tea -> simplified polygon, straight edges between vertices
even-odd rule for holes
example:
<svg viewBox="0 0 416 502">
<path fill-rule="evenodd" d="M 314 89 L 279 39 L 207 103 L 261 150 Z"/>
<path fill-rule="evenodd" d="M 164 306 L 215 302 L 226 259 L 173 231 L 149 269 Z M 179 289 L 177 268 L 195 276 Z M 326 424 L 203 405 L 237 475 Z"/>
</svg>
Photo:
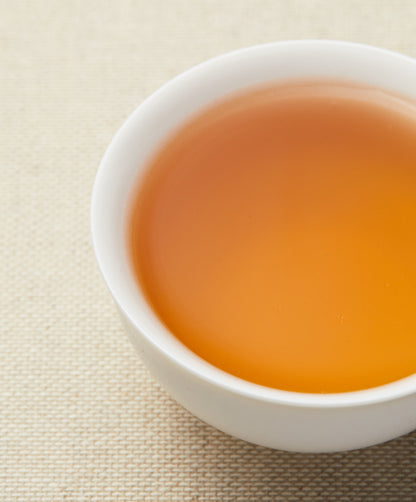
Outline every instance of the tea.
<svg viewBox="0 0 416 502">
<path fill-rule="evenodd" d="M 150 161 L 146 177 L 133 194 L 128 221 L 128 244 L 134 273 L 158 317 L 181 342 L 208 362 L 229 373 L 258 384 L 291 391 L 321 393 L 352 391 L 385 384 L 416 372 L 416 105 L 377 89 L 327 81 L 314 82 L 296 82 L 243 92 L 217 103 L 197 115 L 173 134 Z"/>
</svg>

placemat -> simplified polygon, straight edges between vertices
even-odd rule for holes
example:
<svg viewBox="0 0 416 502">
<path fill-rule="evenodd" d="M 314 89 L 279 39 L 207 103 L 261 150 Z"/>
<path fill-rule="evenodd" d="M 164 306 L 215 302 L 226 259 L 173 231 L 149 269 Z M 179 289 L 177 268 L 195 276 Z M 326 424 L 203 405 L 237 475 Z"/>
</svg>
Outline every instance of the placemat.
<svg viewBox="0 0 416 502">
<path fill-rule="evenodd" d="M 304 38 L 334 38 L 377 44 L 416 57 L 415 1 L 358 0 L 228 1 L 221 0 L 81 1 L 0 1 L 0 230 L 0 498 L 3 502 L 40 501 L 314 501 L 373 501 L 410 502 L 416 500 L 416 432 L 383 445 L 346 453 L 317 455 L 294 454 L 257 447 L 232 438 L 200 422 L 170 399 L 146 371 L 127 339 L 93 257 L 89 234 L 89 203 L 94 176 L 102 154 L 117 129 L 142 100 L 169 78 L 205 59 L 236 48 L 274 40 Z"/>
</svg>

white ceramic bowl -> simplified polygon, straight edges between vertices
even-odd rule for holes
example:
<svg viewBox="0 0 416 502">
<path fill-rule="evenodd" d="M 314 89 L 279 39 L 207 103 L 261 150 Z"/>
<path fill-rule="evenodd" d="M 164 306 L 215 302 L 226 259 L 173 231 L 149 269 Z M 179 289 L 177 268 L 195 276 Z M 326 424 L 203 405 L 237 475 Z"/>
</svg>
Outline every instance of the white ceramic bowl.
<svg viewBox="0 0 416 502">
<path fill-rule="evenodd" d="M 121 128 L 109 146 L 100 165 L 93 190 L 91 213 L 91 224 L 93 244 L 100 269 L 117 305 L 135 348 L 157 379 L 176 400 L 198 417 L 219 429 L 239 438 L 268 447 L 307 452 L 323 452 L 359 448 L 387 440 L 416 429 L 416 375 L 379 387 L 356 392 L 323 395 L 289 392 L 263 387 L 232 376 L 207 363 L 182 345 L 162 324 L 150 308 L 133 277 L 126 251 L 124 230 L 126 205 L 132 185 L 140 180 L 148 157 L 168 134 L 198 109 L 217 98 L 239 89 L 270 81 L 316 77 L 325 77 L 351 80 L 390 90 L 416 100 L 416 60 L 386 50 L 345 42 L 304 40 L 273 43 L 244 49 L 221 56 L 194 67 L 170 81 L 142 103 Z"/>
</svg>

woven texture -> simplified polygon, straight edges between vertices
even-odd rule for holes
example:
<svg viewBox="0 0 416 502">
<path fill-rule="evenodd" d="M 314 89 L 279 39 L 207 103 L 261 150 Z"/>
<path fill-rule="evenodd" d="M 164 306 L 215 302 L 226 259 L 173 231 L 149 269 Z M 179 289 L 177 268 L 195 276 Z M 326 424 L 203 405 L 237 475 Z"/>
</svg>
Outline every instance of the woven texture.
<svg viewBox="0 0 416 502">
<path fill-rule="evenodd" d="M 366 501 L 414 502 L 416 498 L 416 432 L 377 447 L 342 454 L 304 455 L 268 450 L 233 439 L 200 422 L 172 401 L 147 372 L 128 341 L 95 263 L 89 237 L 89 200 L 96 169 L 108 142 L 131 111 L 150 93 L 174 75 L 207 58 L 240 47 L 274 40 L 300 38 L 340 38 L 380 45 L 416 57 L 415 1 L 360 0 L 228 1 L 221 0 L 81 1 L 0 1 L 0 400 L 0 498 L 3 502 L 40 501 L 90 502 L 107 501 Z"/>
</svg>

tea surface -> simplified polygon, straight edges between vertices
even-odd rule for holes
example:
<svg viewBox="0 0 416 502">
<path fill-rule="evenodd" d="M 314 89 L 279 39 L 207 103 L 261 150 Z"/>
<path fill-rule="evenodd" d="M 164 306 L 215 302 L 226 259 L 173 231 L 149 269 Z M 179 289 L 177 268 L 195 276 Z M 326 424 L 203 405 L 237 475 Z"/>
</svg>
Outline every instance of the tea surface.
<svg viewBox="0 0 416 502">
<path fill-rule="evenodd" d="M 416 372 L 416 105 L 375 89 L 333 82 L 305 82 L 250 91 L 217 103 L 178 130 L 151 160 L 145 180 L 133 194 L 128 223 L 128 243 L 134 272 L 155 312 L 176 337 L 199 356 L 228 373 L 265 386 L 300 392 L 329 393 L 359 390 L 391 382 Z"/>
</svg>

